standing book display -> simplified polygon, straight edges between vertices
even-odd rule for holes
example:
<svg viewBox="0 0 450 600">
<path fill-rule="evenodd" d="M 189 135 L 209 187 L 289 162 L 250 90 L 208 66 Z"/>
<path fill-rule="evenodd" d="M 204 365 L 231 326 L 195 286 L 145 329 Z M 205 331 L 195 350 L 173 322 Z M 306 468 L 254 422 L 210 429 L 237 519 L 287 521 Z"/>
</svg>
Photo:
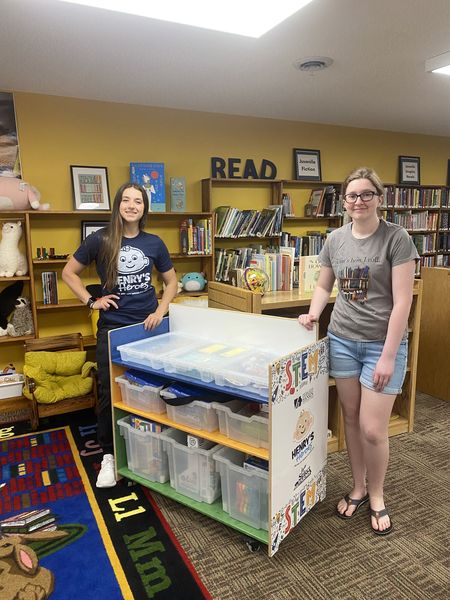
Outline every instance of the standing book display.
<svg viewBox="0 0 450 600">
<path fill-rule="evenodd" d="M 281 542 L 316 503 L 324 498 L 326 489 L 324 469 L 326 464 L 328 403 L 328 344 L 326 339 L 316 341 L 316 331 L 308 332 L 292 320 L 268 316 L 171 304 L 169 317 L 154 331 L 145 331 L 141 323 L 110 332 L 111 371 L 115 454 L 118 475 L 134 480 L 266 544 L 270 557 L 277 551 Z M 120 386 L 114 382 L 129 369 L 155 374 L 169 382 L 179 382 L 223 401 L 252 401 L 268 407 L 268 443 L 260 444 L 242 435 L 246 430 L 244 413 L 239 413 L 239 441 L 226 436 L 221 427 L 195 428 L 165 413 L 153 413 L 125 403 L 121 396 Z M 128 423 L 130 416 L 137 416 L 170 427 L 161 433 L 148 433 L 148 442 L 128 457 L 127 450 L 133 440 L 123 440 L 124 419 Z M 168 472 L 159 470 L 146 477 L 137 466 L 137 458 L 144 454 L 146 466 L 153 460 L 152 451 L 156 446 L 159 460 L 162 447 L 168 456 Z M 187 435 L 209 440 L 210 444 L 199 448 L 188 447 Z M 249 429 L 255 425 L 249 416 Z M 259 425 L 265 419 L 257 418 Z M 215 410 L 215 404 L 207 412 Z"/>
</svg>

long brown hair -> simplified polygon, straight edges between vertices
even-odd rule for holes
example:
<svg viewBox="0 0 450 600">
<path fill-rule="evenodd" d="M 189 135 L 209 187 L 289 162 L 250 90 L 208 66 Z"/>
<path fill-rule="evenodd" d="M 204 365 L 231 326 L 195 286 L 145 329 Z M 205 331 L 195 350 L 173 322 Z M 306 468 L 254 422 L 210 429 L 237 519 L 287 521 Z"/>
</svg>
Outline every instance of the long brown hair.
<svg viewBox="0 0 450 600">
<path fill-rule="evenodd" d="M 120 214 L 120 205 L 122 201 L 123 192 L 129 188 L 133 188 L 141 192 L 144 204 L 144 212 L 139 222 L 139 230 L 143 231 L 145 227 L 149 206 L 148 196 L 146 190 L 141 186 L 135 183 L 127 182 L 120 186 L 117 191 L 114 199 L 110 223 L 104 231 L 99 256 L 100 261 L 106 266 L 106 279 L 105 286 L 108 291 L 112 291 L 116 283 L 118 259 L 123 235 L 123 220 Z"/>
</svg>

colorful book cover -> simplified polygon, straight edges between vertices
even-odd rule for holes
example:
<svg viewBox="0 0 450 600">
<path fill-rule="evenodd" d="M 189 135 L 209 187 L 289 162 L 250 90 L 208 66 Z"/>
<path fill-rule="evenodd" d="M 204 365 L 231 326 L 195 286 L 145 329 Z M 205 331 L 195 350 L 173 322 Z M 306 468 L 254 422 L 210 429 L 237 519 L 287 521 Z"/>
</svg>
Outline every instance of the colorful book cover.
<svg viewBox="0 0 450 600">
<path fill-rule="evenodd" d="M 301 289 L 300 290 L 300 294 L 311 294 L 315 289 L 319 276 L 321 266 L 318 259 L 318 255 L 313 255 L 309 256 L 304 256 L 300 257 L 300 271 L 299 276 Z"/>
<path fill-rule="evenodd" d="M 184 177 L 171 177 L 170 180 L 170 207 L 172 212 L 186 212 L 186 181 Z"/>
<path fill-rule="evenodd" d="M 143 163 L 137 162 L 130 162 L 130 178 L 131 182 L 140 184 L 147 192 L 149 200 L 149 212 L 165 212 L 166 208 L 165 197 L 165 186 L 164 163 L 148 162 Z"/>
</svg>

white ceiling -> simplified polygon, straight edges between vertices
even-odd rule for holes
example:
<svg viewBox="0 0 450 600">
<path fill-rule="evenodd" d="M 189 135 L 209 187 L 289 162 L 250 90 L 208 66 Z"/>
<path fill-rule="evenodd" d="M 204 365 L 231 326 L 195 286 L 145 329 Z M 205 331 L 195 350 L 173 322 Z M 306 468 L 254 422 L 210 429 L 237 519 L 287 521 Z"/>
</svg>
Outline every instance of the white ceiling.
<svg viewBox="0 0 450 600">
<path fill-rule="evenodd" d="M 406 132 L 450 136 L 450 77 L 425 72 L 425 60 L 450 50 L 450 0 L 316 0 L 259 39 L 249 38 L 50 0 L 0 0 L 0 89 L 154 106 L 352 126 Z M 297 59 L 317 55 L 333 57 L 334 64 L 326 70 L 312 75 L 298 71 L 292 65 Z M 227 2 L 217 4 L 227 11 Z"/>
</svg>

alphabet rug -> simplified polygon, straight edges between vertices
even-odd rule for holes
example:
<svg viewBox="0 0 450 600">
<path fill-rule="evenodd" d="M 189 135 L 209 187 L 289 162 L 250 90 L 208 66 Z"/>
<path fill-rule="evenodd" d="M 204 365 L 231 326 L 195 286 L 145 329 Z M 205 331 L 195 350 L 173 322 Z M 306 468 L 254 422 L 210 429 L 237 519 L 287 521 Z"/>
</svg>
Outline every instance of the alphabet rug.
<svg viewBox="0 0 450 600">
<path fill-rule="evenodd" d="M 159 600 L 212 600 L 174 536 L 148 490 L 138 485 L 131 487 L 120 483 L 112 489 L 96 489 L 95 482 L 101 459 L 101 452 L 96 440 L 96 427 L 91 416 L 84 418 L 80 412 L 71 425 L 18 436 L 16 424 L 0 428 L 0 599 L 5 600 L 24 598 L 62 600 L 119 600 L 155 598 Z"/>
</svg>

